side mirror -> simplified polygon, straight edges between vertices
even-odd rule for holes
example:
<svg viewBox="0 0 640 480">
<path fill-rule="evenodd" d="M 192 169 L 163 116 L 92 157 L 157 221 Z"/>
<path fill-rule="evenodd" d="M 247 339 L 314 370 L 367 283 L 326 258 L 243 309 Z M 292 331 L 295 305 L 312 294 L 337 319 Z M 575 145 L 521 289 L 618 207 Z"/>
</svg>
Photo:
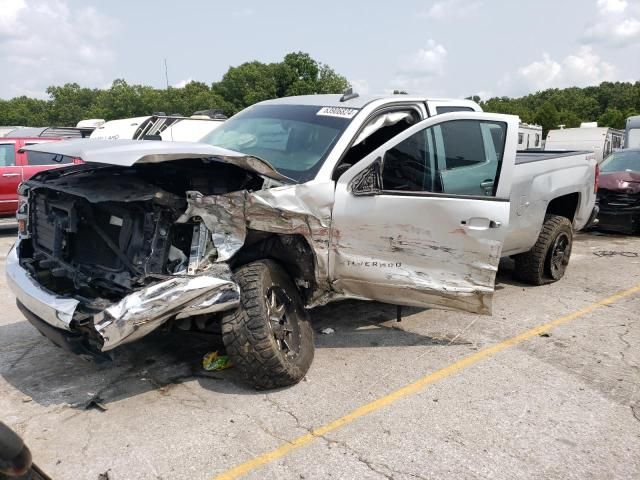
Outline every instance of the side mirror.
<svg viewBox="0 0 640 480">
<path fill-rule="evenodd" d="M 382 159 L 380 156 L 371 164 L 352 179 L 349 185 L 351 193 L 355 196 L 370 196 L 379 194 L 382 190 Z"/>
</svg>

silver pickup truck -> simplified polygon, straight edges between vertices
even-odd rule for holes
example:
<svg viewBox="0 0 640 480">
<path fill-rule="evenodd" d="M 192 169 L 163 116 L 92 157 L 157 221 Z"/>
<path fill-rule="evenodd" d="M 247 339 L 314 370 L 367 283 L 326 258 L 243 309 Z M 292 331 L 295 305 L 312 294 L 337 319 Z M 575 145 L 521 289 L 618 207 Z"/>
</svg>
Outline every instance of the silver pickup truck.
<svg viewBox="0 0 640 480">
<path fill-rule="evenodd" d="M 87 163 L 40 173 L 20 186 L 19 239 L 7 258 L 7 278 L 27 319 L 54 343 L 81 355 L 108 355 L 114 348 L 142 337 L 159 327 L 220 332 L 232 361 L 257 389 L 293 384 L 303 378 L 314 357 L 313 332 L 307 309 L 336 299 L 355 298 L 413 306 L 490 314 L 496 273 L 501 256 L 514 256 L 518 278 L 535 285 L 560 279 L 569 261 L 573 234 L 593 220 L 597 177 L 596 159 L 588 152 L 517 152 L 518 117 L 484 113 L 473 102 L 430 99 L 400 95 L 372 99 L 349 95 L 321 95 L 287 98 L 260 103 L 240 112 L 198 143 L 138 141 L 75 141 L 33 145 L 29 149 L 82 158 Z"/>
</svg>

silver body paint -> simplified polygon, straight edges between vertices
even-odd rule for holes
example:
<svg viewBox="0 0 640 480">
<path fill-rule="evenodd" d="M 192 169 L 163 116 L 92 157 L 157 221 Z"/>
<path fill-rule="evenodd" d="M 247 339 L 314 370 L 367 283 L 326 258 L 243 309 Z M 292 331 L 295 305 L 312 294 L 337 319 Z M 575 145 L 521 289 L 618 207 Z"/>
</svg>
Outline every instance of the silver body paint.
<svg viewBox="0 0 640 480">
<path fill-rule="evenodd" d="M 405 305 L 451 309 L 490 314 L 496 270 L 501 256 L 528 250 L 535 243 L 548 202 L 560 191 L 569 190 L 580 182 L 581 201 L 573 226 L 581 229 L 592 210 L 595 196 L 588 194 L 594 180 L 583 157 L 569 160 L 573 177 L 564 174 L 562 166 L 547 174 L 543 163 L 515 167 L 518 117 L 472 112 L 447 113 L 418 122 L 361 160 L 336 182 L 330 179 L 334 168 L 371 116 L 392 105 L 411 106 L 424 117 L 436 106 L 410 97 L 396 96 L 391 100 L 376 99 L 358 106 L 361 110 L 335 145 L 315 179 L 303 184 L 272 186 L 254 192 L 240 191 L 219 195 L 203 195 L 197 191 L 187 192 L 187 207 L 178 224 L 200 217 L 214 248 L 215 263 L 202 261 L 209 256 L 203 242 L 194 242 L 186 274 L 180 274 L 129 295 L 100 312 L 94 319 L 95 328 L 105 341 L 104 351 L 142 337 L 171 318 L 228 310 L 239 305 L 239 287 L 228 278 L 219 278 L 215 268 L 225 265 L 244 246 L 249 230 L 303 236 L 313 252 L 316 285 L 307 303 L 308 308 L 339 298 L 359 298 Z M 508 129 L 498 187 L 495 198 L 464 197 L 441 194 L 412 195 L 379 191 L 364 195 L 354 195 L 354 185 L 376 184 L 366 176 L 387 150 L 419 130 L 446 120 L 476 119 L 506 122 Z M 58 142 L 40 149 L 50 151 L 63 144 L 66 155 L 87 157 L 96 162 L 123 166 L 209 156 L 281 182 L 286 180 L 267 163 L 253 157 L 204 145 L 137 141 L 119 148 L 109 141 L 110 154 L 91 151 L 90 145 Z M 79 301 L 46 292 L 19 264 L 14 248 L 7 262 L 7 274 L 16 296 L 27 308 L 52 326 L 68 329 Z"/>
</svg>

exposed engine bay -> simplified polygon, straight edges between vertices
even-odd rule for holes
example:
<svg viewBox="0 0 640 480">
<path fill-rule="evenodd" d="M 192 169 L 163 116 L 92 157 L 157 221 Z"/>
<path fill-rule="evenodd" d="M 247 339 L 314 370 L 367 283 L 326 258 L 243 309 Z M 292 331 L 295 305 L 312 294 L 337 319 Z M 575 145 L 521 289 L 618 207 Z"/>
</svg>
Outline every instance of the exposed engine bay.
<svg viewBox="0 0 640 480">
<path fill-rule="evenodd" d="M 176 223 L 187 207 L 185 192 L 194 190 L 207 195 L 217 195 L 239 190 L 253 190 L 261 188 L 262 180 L 237 167 L 218 163 L 213 165 L 202 160 L 191 159 L 178 162 L 168 162 L 160 168 L 156 165 L 138 165 L 130 168 L 85 166 L 71 169 L 48 172 L 29 182 L 29 239 L 22 242 L 21 263 L 48 289 L 62 295 L 73 294 L 88 298 L 112 301 L 160 279 L 189 270 L 192 275 L 201 270 L 207 259 L 215 260 L 216 248 L 208 248 L 201 223 L 190 218 L 186 223 Z M 216 168 L 216 176 L 210 173 Z"/>
</svg>

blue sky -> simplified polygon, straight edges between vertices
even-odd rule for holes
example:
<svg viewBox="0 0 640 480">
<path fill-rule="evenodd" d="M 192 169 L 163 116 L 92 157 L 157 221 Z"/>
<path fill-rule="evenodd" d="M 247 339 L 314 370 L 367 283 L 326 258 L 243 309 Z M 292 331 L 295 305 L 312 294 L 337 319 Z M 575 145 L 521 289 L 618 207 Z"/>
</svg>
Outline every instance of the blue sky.
<svg viewBox="0 0 640 480">
<path fill-rule="evenodd" d="M 346 76 L 361 93 L 380 93 L 398 88 L 437 96 L 498 95 L 520 95 L 548 87 L 585 86 L 607 80 L 640 81 L 640 0 L 540 0 L 528 2 L 503 0 L 458 0 L 332 1 L 313 2 L 280 0 L 262 1 L 183 0 L 179 1 L 65 0 L 0 0 L 0 97 L 7 98 L 23 94 L 43 97 L 47 85 L 75 82 L 92 87 L 107 87 L 114 78 L 161 87 L 164 83 L 163 59 L 167 57 L 169 82 L 176 86 L 192 79 L 210 83 L 219 79 L 229 66 L 256 59 L 264 62 L 279 61 L 287 52 L 303 50 Z"/>
</svg>

